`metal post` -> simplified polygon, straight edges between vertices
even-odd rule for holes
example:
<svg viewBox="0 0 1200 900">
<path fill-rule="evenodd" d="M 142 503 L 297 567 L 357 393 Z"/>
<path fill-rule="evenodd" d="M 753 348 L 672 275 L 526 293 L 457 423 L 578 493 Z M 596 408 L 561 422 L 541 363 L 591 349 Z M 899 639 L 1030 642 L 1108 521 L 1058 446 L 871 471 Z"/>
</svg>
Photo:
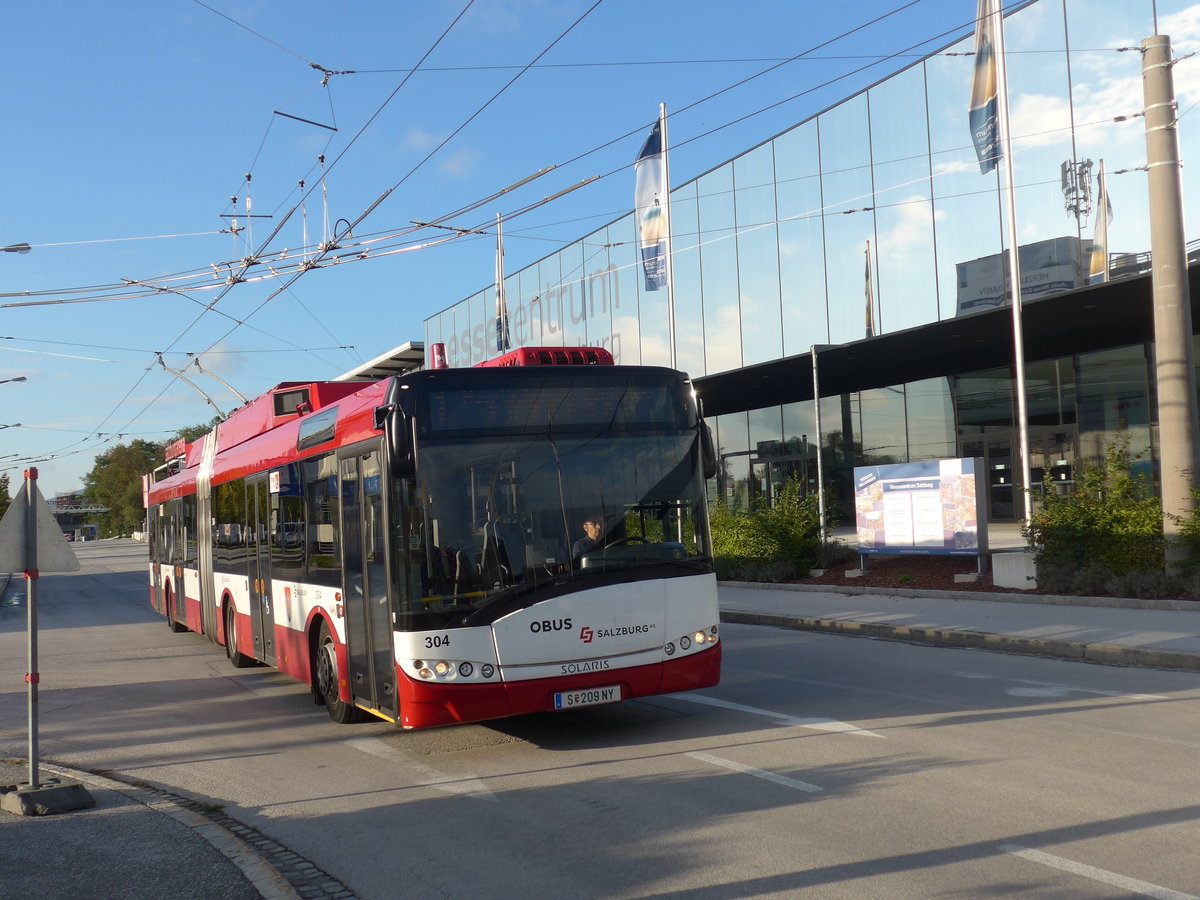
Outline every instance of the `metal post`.
<svg viewBox="0 0 1200 900">
<path fill-rule="evenodd" d="M 810 353 L 812 369 L 814 412 L 816 439 L 817 492 L 818 496 L 819 522 L 819 539 L 823 548 L 827 540 L 826 527 L 825 487 L 823 473 L 822 432 L 818 361 L 818 345 L 811 345 Z"/>
<path fill-rule="evenodd" d="M 36 788 L 40 783 L 38 768 L 38 685 L 39 681 L 37 635 L 37 529 L 36 506 L 38 469 L 32 466 L 26 472 L 25 549 L 25 571 L 27 600 L 28 633 L 27 637 L 28 665 L 26 680 L 29 686 L 28 695 L 28 739 L 29 785 Z"/>
<path fill-rule="evenodd" d="M 664 233 L 666 237 L 665 251 L 667 272 L 668 327 L 669 331 L 670 365 L 673 369 L 678 367 L 676 334 L 677 326 L 675 315 L 675 289 L 673 263 L 673 251 L 672 226 L 670 210 L 670 178 L 666 104 L 660 102 L 660 113 L 659 117 L 662 158 L 662 205 L 664 216 Z"/>
<path fill-rule="evenodd" d="M 1189 282 L 1184 236 L 1182 190 L 1170 37 L 1156 34 L 1142 42 L 1146 140 L 1154 312 L 1154 360 L 1160 442 L 1161 493 L 1167 566 L 1180 561 L 1187 555 L 1180 541 L 1179 518 L 1187 518 L 1196 509 L 1192 489 L 1197 459 L 1197 402 L 1192 350 L 1192 329 Z"/>
<path fill-rule="evenodd" d="M 1007 63 L 1004 39 L 1004 26 L 1003 17 L 997 4 L 994 30 L 997 84 L 998 122 L 1007 216 L 1007 231 L 1009 248 L 1008 272 L 1012 293 L 1011 305 L 1014 358 L 1015 389 L 1017 402 L 1020 486 L 1023 494 L 1023 516 L 1026 527 L 1030 524 L 1032 517 L 1032 493 L 1030 487 L 1031 460 L 1029 447 L 1028 418 L 1022 314 L 1023 299 L 1019 255 L 1019 241 L 1007 87 Z"/>
</svg>

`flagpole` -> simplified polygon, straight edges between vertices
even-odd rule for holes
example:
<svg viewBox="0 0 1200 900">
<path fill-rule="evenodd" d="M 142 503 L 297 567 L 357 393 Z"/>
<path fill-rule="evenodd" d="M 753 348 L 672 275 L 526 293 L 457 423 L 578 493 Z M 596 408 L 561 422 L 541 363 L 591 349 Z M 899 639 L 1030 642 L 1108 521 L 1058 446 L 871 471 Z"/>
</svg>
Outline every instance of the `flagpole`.
<svg viewBox="0 0 1200 900">
<path fill-rule="evenodd" d="M 998 97 L 998 121 L 1006 200 L 1009 251 L 1008 258 L 1009 279 L 1012 289 L 1011 305 L 1019 434 L 1019 453 L 1021 481 L 1024 501 L 1024 521 L 1027 527 L 1032 519 L 1032 496 L 1030 484 L 1031 466 L 1029 451 L 1028 417 L 1025 375 L 1025 358 L 1023 338 L 1021 282 L 1014 174 L 1013 170 L 1009 112 L 1003 14 L 999 2 L 989 4 L 988 16 L 994 16 L 994 25 L 997 93 Z"/>
<path fill-rule="evenodd" d="M 865 250 L 865 282 L 866 305 L 865 324 L 866 338 L 875 337 L 874 295 L 870 249 L 870 241 L 867 240 Z"/>
<path fill-rule="evenodd" d="M 508 316 L 504 285 L 504 273 L 502 225 L 501 213 L 496 214 L 496 233 L 497 237 L 496 258 L 496 348 L 498 353 L 503 353 L 509 351 Z"/>
<path fill-rule="evenodd" d="M 1098 174 L 1097 218 L 1089 264 L 1089 283 L 1093 283 L 1092 277 L 1098 275 L 1100 283 L 1107 282 L 1109 278 L 1108 249 L 1108 233 L 1110 222 L 1110 203 L 1107 190 L 1104 159 L 1099 159 Z"/>
<path fill-rule="evenodd" d="M 664 216 L 665 250 L 667 273 L 667 291 L 670 359 L 670 365 L 673 369 L 677 367 L 675 307 L 672 243 L 672 233 L 670 209 L 670 184 L 666 105 L 660 102 L 660 113 L 659 120 L 660 126 L 663 186 L 662 191 L 662 204 Z"/>
</svg>

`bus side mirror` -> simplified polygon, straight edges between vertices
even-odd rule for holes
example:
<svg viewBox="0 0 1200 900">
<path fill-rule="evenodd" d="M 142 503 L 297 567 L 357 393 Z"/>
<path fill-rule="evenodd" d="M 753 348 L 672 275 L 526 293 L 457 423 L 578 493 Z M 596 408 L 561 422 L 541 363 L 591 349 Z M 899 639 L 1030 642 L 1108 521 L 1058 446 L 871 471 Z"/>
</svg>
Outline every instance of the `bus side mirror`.
<svg viewBox="0 0 1200 900">
<path fill-rule="evenodd" d="M 375 408 L 373 422 L 375 429 L 385 432 L 385 441 L 392 476 L 399 478 L 412 478 L 415 474 L 415 466 L 409 429 L 409 419 L 397 403 Z"/>
<path fill-rule="evenodd" d="M 716 454 L 711 431 L 707 423 L 702 420 L 700 424 L 700 437 L 703 474 L 706 480 L 715 477 L 718 468 Z"/>
</svg>

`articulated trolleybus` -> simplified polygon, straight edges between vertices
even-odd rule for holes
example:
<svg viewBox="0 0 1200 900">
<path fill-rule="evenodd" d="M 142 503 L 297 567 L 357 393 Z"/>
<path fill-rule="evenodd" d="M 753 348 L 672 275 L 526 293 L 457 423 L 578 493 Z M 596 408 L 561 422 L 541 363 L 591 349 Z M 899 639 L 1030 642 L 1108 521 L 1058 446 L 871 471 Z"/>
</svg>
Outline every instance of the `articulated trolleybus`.
<svg viewBox="0 0 1200 900">
<path fill-rule="evenodd" d="M 605 350 L 524 349 L 482 367 L 425 369 L 373 383 L 286 383 L 255 399 L 195 443 L 171 445 L 166 464 L 146 479 L 152 604 L 175 631 L 198 631 L 224 647 L 235 668 L 264 663 L 312 686 L 314 696 L 340 724 L 374 715 L 412 729 L 599 704 L 716 685 L 722 656 L 704 480 L 713 470 L 712 443 L 687 376 L 667 368 L 614 366 Z"/>
</svg>

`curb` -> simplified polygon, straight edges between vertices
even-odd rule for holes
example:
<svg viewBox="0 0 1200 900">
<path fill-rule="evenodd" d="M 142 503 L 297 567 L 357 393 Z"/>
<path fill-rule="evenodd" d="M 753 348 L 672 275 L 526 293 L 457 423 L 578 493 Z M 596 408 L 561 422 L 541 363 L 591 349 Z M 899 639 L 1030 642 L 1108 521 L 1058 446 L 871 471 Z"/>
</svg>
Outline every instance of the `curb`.
<svg viewBox="0 0 1200 900">
<path fill-rule="evenodd" d="M 1200 612 L 1200 601 L 1151 598 L 1087 597 L 1064 595 L 1050 595 L 981 591 L 927 590 L 904 588 L 728 581 L 718 581 L 718 587 L 842 594 L 853 596 L 869 595 L 1019 603 L 1049 605 L 1187 612 Z"/>
<path fill-rule="evenodd" d="M 278 870 L 260 856 L 252 846 L 208 815 L 180 803 L 179 799 L 166 792 L 115 780 L 95 773 L 70 769 L 57 764 L 47 764 L 42 762 L 40 768 L 66 778 L 100 789 L 115 791 L 151 810 L 168 816 L 191 830 L 224 856 L 238 869 L 264 900 L 297 900 L 300 896 Z"/>
<path fill-rule="evenodd" d="M 981 649 L 1105 664 L 1148 667 L 1200 672 L 1200 655 L 1176 652 L 1123 647 L 1118 645 L 1035 639 L 981 632 L 890 625 L 882 623 L 849 622 L 771 614 L 722 610 L 719 619 L 724 623 L 758 625 L 858 637 L 864 637 L 945 647 Z"/>
<path fill-rule="evenodd" d="M 242 874 L 264 900 L 354 900 L 356 894 L 343 883 L 307 859 L 278 843 L 255 828 L 232 817 L 219 805 L 213 805 L 161 788 L 111 772 L 104 773 L 75 770 L 57 763 L 42 761 L 42 770 L 101 789 L 117 792 L 152 811 L 166 815 L 190 829 L 229 860 Z"/>
</svg>

